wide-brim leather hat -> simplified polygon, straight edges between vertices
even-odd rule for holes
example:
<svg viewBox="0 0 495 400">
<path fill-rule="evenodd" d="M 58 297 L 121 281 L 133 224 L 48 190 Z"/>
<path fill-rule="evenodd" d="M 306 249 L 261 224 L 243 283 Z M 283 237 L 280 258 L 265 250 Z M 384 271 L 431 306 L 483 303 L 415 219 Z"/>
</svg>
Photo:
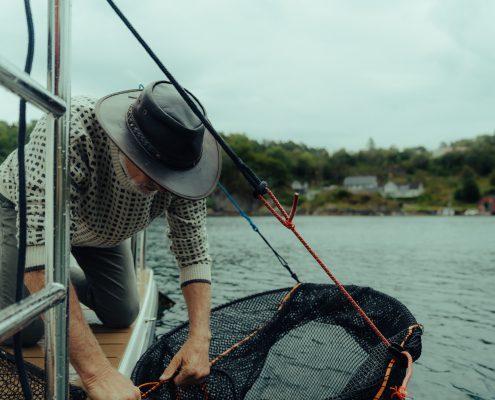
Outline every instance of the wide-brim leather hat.
<svg viewBox="0 0 495 400">
<path fill-rule="evenodd" d="M 102 127 L 119 149 L 146 175 L 165 189 L 181 197 L 196 200 L 206 197 L 214 190 L 221 172 L 221 150 L 219 145 L 169 81 L 155 81 L 141 90 L 128 90 L 108 95 L 100 99 L 96 105 L 96 116 Z M 205 116 L 205 110 L 199 101 L 191 93 L 187 92 Z"/>
</svg>

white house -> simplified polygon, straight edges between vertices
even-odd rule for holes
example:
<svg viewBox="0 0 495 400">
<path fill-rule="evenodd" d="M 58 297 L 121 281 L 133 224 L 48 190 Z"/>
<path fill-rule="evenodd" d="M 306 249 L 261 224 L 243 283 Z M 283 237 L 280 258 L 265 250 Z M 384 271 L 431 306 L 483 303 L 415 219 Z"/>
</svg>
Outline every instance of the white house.
<svg viewBox="0 0 495 400">
<path fill-rule="evenodd" d="M 378 191 L 378 181 L 376 176 L 351 176 L 345 178 L 343 184 L 346 189 L 352 192 L 374 192 Z"/>
<path fill-rule="evenodd" d="M 299 194 L 304 194 L 308 191 L 309 187 L 309 184 L 306 182 L 302 183 L 298 181 L 293 181 L 291 185 L 291 188 L 296 192 L 301 193 Z"/>
<path fill-rule="evenodd" d="M 422 182 L 416 182 L 405 184 L 397 184 L 389 180 L 382 188 L 381 192 L 384 197 L 397 198 L 414 198 L 419 196 L 424 193 L 424 187 Z"/>
</svg>

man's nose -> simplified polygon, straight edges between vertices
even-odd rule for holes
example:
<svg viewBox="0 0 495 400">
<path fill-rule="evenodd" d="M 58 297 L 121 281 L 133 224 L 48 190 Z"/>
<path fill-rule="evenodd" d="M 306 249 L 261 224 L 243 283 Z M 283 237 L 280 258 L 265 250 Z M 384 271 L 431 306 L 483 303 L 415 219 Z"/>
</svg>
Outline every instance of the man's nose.
<svg viewBox="0 0 495 400">
<path fill-rule="evenodd" d="M 164 188 L 155 182 L 155 181 L 150 178 L 148 178 L 147 186 L 153 189 L 153 190 L 160 191 L 160 192 L 165 190 Z"/>
<path fill-rule="evenodd" d="M 166 190 L 166 189 L 156 183 L 154 183 L 155 185 L 156 190 L 160 192 L 165 192 Z"/>
</svg>

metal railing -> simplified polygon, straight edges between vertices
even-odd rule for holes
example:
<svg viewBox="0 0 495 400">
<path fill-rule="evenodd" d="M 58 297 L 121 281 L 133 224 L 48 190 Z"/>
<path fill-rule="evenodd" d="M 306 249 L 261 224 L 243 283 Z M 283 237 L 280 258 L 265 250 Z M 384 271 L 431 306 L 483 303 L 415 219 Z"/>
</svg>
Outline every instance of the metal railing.
<svg viewBox="0 0 495 400">
<path fill-rule="evenodd" d="M 42 313 L 59 303 L 64 299 L 66 291 L 64 286 L 58 283 L 54 283 L 50 285 L 17 303 L 15 303 L 1 310 L 0 331 L 0 342 L 2 342 L 14 334 L 28 325 Z"/>
<path fill-rule="evenodd" d="M 45 311 L 45 362 L 47 381 L 47 399 L 64 400 L 68 398 L 68 365 L 67 342 L 68 315 L 67 308 L 68 295 L 69 235 L 68 183 L 69 179 L 67 156 L 68 148 L 68 131 L 70 123 L 70 87 L 70 44 L 71 0 L 48 0 L 48 65 L 47 89 L 45 89 L 28 75 L 5 60 L 0 58 L 0 84 L 49 114 L 46 149 L 45 232 L 46 259 L 45 278 L 45 288 L 23 300 L 0 311 L 0 341 L 19 331 L 35 318 Z"/>
<path fill-rule="evenodd" d="M 14 92 L 29 102 L 45 112 L 50 113 L 58 117 L 64 115 L 66 108 L 66 104 L 62 99 L 55 96 L 54 95 L 31 78 L 31 76 L 20 70 L 12 64 L 0 56 L 0 84 L 10 90 Z"/>
<path fill-rule="evenodd" d="M 133 260 L 136 272 L 138 271 L 142 271 L 146 269 L 146 248 L 147 232 L 146 228 L 145 228 L 132 236 L 131 241 L 131 249 L 133 256 Z"/>
</svg>

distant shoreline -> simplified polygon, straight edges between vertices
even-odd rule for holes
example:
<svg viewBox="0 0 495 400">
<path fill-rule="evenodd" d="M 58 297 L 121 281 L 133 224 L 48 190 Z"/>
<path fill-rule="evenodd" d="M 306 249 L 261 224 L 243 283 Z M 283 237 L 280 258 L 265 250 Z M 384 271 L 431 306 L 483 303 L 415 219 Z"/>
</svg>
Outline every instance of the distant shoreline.
<svg viewBox="0 0 495 400">
<path fill-rule="evenodd" d="M 329 211 L 307 212 L 303 211 L 296 213 L 296 215 L 303 216 L 374 216 L 379 217 L 383 216 L 392 217 L 407 217 L 420 216 L 443 217 L 451 216 L 460 217 L 493 217 L 494 215 L 485 214 L 469 215 L 459 212 L 447 215 L 432 211 L 416 212 L 384 212 L 373 210 L 355 210 L 351 211 L 347 210 L 337 210 L 335 211 Z M 232 211 L 220 211 L 208 210 L 208 216 L 213 217 L 231 217 L 240 216 L 238 212 Z M 246 213 L 251 217 L 272 216 L 268 211 L 264 212 L 257 211 L 250 213 Z"/>
</svg>

